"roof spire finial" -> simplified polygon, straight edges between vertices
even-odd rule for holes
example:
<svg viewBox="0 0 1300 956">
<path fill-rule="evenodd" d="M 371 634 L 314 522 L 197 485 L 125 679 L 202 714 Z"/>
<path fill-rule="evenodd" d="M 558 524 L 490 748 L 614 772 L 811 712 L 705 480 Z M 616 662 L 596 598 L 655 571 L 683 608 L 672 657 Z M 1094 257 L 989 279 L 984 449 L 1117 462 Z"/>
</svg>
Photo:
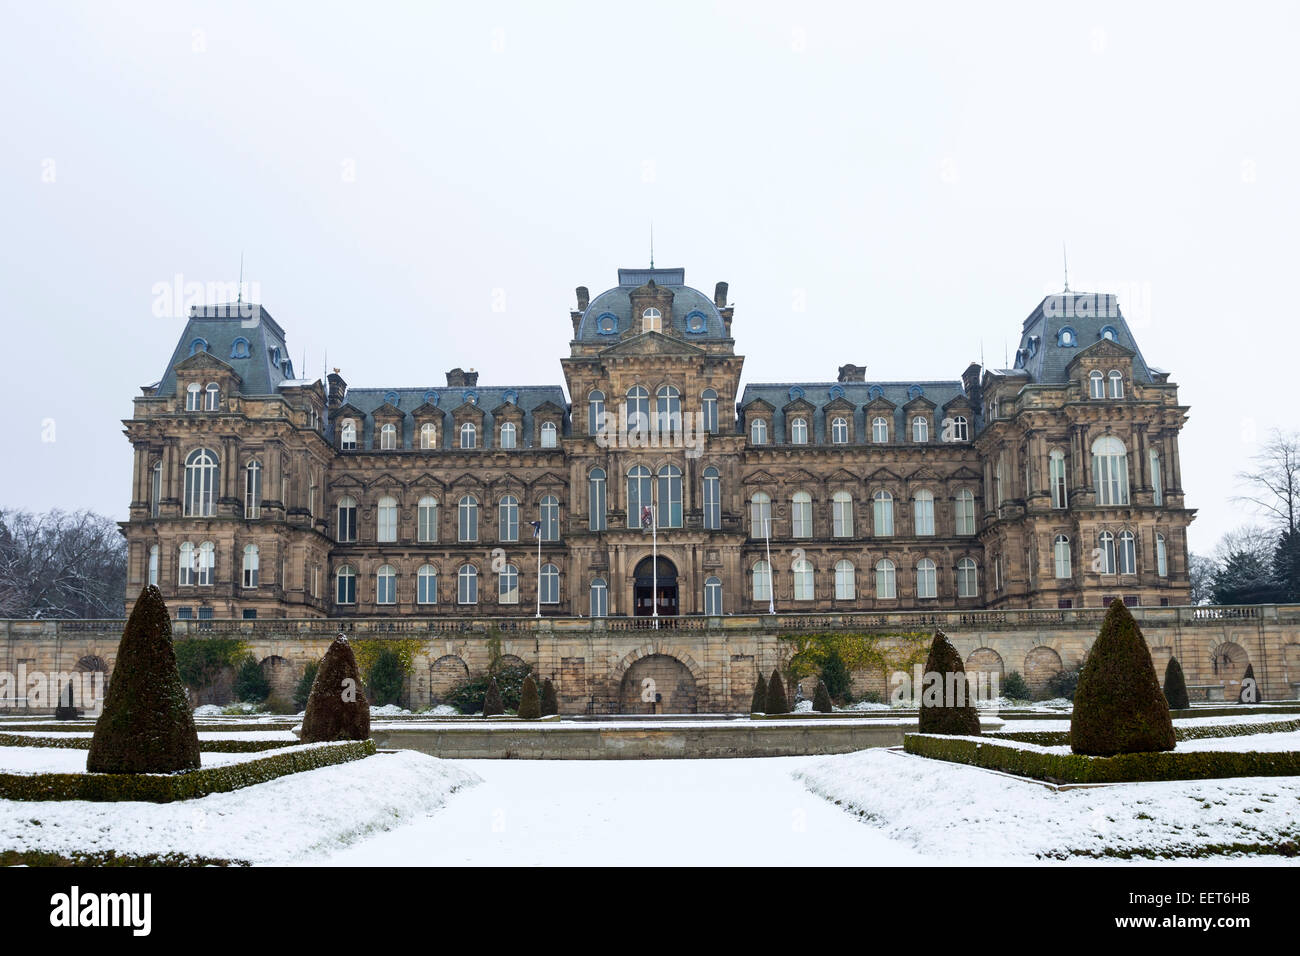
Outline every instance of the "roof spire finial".
<svg viewBox="0 0 1300 956">
<path fill-rule="evenodd" d="M 1067 293 L 1071 291 L 1068 284 L 1068 260 L 1066 252 L 1066 245 L 1064 239 L 1062 243 L 1063 256 L 1064 278 L 1064 287 L 1063 292 Z"/>
<path fill-rule="evenodd" d="M 651 220 L 650 227 L 650 268 L 654 270 L 654 260 L 653 237 L 653 220 Z"/>
<path fill-rule="evenodd" d="M 241 249 L 241 258 L 238 289 L 237 294 L 237 304 L 242 304 L 243 279 L 244 265 L 244 255 Z"/>
</svg>

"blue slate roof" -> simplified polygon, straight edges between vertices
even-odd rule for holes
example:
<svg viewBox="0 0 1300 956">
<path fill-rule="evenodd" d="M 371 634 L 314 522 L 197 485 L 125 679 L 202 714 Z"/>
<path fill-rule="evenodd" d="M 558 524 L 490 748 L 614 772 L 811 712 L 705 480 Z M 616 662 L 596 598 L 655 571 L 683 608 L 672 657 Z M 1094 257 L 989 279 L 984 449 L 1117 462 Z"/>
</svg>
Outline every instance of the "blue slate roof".
<svg viewBox="0 0 1300 956">
<path fill-rule="evenodd" d="M 533 411 L 548 401 L 566 413 L 568 403 L 560 386 L 500 386 L 482 387 L 476 386 L 435 386 L 416 388 L 347 388 L 345 402 L 365 415 L 359 442 L 361 448 L 374 448 L 375 426 L 372 413 L 395 397 L 394 404 L 403 414 L 400 448 L 412 448 L 418 445 L 418 427 L 431 419 L 438 425 L 438 443 L 441 448 L 451 447 L 452 412 L 475 395 L 478 408 L 483 412 L 483 429 L 477 438 L 480 449 L 496 447 L 497 431 L 492 410 L 508 402 L 518 406 L 523 413 L 522 433 L 519 437 L 519 447 L 532 447 L 534 430 Z M 424 412 L 418 419 L 411 413 L 426 403 L 436 404 L 439 414 L 431 418 Z M 563 414 L 562 434 L 569 434 L 568 414 Z"/>
<path fill-rule="evenodd" d="M 902 407 L 919 395 L 936 405 L 932 418 L 930 431 L 931 441 L 937 441 L 945 403 L 965 395 L 961 381 L 925 381 L 921 382 L 811 383 L 778 383 L 746 385 L 739 402 L 743 408 L 756 399 L 762 399 L 774 406 L 773 427 L 769 441 L 774 444 L 786 444 L 786 425 L 784 407 L 800 396 L 815 407 L 809 445 L 831 444 L 825 407 L 841 395 L 855 406 L 853 414 L 855 443 L 860 444 L 869 441 L 870 426 L 864 407 L 879 396 L 895 404 L 892 423 L 894 440 L 906 435 L 908 414 Z M 977 427 L 977 422 L 971 421 L 972 431 Z"/>
<path fill-rule="evenodd" d="M 275 394 L 280 384 L 295 377 L 288 353 L 284 331 L 262 306 L 254 304 L 226 304 L 193 308 L 184 331 L 158 385 L 157 395 L 173 395 L 176 388 L 175 365 L 191 355 L 204 343 L 209 353 L 232 367 L 242 380 L 240 393 L 250 396 Z"/>
<path fill-rule="evenodd" d="M 619 285 L 595 296 L 582 314 L 576 337 L 578 341 L 596 344 L 613 344 L 634 322 L 629 293 L 653 280 L 657 286 L 670 290 L 673 294 L 671 326 L 687 341 L 703 341 L 728 339 L 722 318 L 710 297 L 684 283 L 684 269 L 618 269 Z M 600 319 L 611 315 L 617 322 L 612 331 L 602 333 Z M 693 331 L 694 315 L 703 320 L 698 326 L 699 331 Z"/>
<path fill-rule="evenodd" d="M 1033 383 L 1062 384 L 1067 381 L 1066 368 L 1081 351 L 1101 340 L 1106 332 L 1110 332 L 1114 341 L 1133 352 L 1133 373 L 1136 380 L 1150 383 L 1156 380 L 1146 362 L 1119 308 L 1117 297 L 1103 294 L 1062 293 L 1045 297 L 1024 321 L 1021 340 L 1016 353 L 1015 368 L 1024 370 Z M 1063 344 L 1062 331 L 1070 331 L 1073 344 Z"/>
</svg>

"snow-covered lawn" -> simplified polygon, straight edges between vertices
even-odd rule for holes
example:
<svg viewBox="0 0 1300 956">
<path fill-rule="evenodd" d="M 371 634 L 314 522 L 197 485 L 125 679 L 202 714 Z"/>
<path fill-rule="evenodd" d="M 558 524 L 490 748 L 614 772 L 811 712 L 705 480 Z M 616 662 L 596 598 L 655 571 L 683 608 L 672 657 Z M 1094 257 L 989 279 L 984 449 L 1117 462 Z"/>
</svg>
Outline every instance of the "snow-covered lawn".
<svg viewBox="0 0 1300 956">
<path fill-rule="evenodd" d="M 246 740 L 295 742 L 298 738 L 289 730 L 207 731 L 199 730 L 197 734 L 199 740 Z M 42 738 L 54 736 L 47 731 L 0 731 L 14 737 L 27 737 Z M 93 738 L 93 729 L 84 731 L 69 731 L 58 733 L 58 739 L 69 738 Z"/>
<path fill-rule="evenodd" d="M 0 773 L 86 773 L 87 750 L 77 749 L 23 746 L 19 747 L 0 747 Z M 212 767 L 267 758 L 291 750 L 302 750 L 301 745 L 290 748 L 278 748 L 253 752 L 235 753 L 203 752 L 201 758 L 201 767 Z"/>
<path fill-rule="evenodd" d="M 1300 732 L 1266 733 L 1218 738 L 1206 738 L 1177 741 L 1175 752 L 1221 751 L 1272 753 L 1300 751 Z M 995 744 L 999 746 L 1050 754 L 1070 754 L 1073 750 L 1069 744 L 1053 745 L 1042 745 L 1008 739 L 965 736 L 953 736 L 958 739 Z"/>
<path fill-rule="evenodd" d="M 477 784 L 477 775 L 455 764 L 405 750 L 286 776 L 256 786 L 177 803 L 21 802 L 0 800 L 0 850 L 39 850 L 65 855 L 115 852 L 129 855 L 174 854 L 265 863 L 296 861 L 336 849 L 368 835 L 426 815 L 442 806 L 453 791 Z M 210 757 L 246 758 L 251 755 L 203 754 L 205 765 Z"/>
<path fill-rule="evenodd" d="M 1174 727 L 1192 727 L 1284 722 L 1290 720 L 1300 720 L 1300 714 L 1277 713 L 1279 714 L 1256 713 L 1237 716 L 1217 716 L 1177 718 L 1173 720 Z M 1068 731 L 1070 727 L 1070 718 L 1067 714 L 1063 719 L 1006 720 L 1003 730 L 1010 732 Z"/>
</svg>

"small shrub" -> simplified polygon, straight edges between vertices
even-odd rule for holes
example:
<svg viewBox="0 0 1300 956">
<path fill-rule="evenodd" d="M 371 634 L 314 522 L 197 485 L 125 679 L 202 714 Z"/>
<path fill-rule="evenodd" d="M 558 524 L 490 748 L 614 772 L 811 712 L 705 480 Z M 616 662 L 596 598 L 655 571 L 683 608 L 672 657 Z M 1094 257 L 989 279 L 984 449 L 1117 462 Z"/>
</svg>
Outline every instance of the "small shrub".
<svg viewBox="0 0 1300 956">
<path fill-rule="evenodd" d="M 292 702 L 296 713 L 304 710 L 316 675 L 319 668 L 319 662 L 313 661 L 305 666 L 304 671 L 295 688 Z"/>
<path fill-rule="evenodd" d="M 872 690 L 867 690 L 857 697 L 857 701 L 866 703 L 877 704 L 883 703 L 883 697 L 879 692 Z"/>
<path fill-rule="evenodd" d="M 233 688 L 236 700 L 247 703 L 257 704 L 266 700 L 270 693 L 271 688 L 268 680 L 265 676 L 259 663 L 253 655 L 249 654 L 242 659 L 237 669 Z"/>
<path fill-rule="evenodd" d="M 1001 691 L 1002 696 L 1014 700 L 1030 700 L 1032 696 L 1031 692 L 1022 675 L 1017 671 L 1012 671 L 1002 680 Z"/>
<path fill-rule="evenodd" d="M 518 717 L 531 720 L 541 718 L 540 701 L 536 683 L 531 675 L 524 680 L 521 694 L 521 698 L 517 713 Z"/>
<path fill-rule="evenodd" d="M 824 683 L 829 696 L 833 701 L 842 702 L 847 700 L 851 692 L 852 676 L 841 655 L 838 648 L 833 647 L 827 656 L 820 673 L 820 679 Z"/>
<path fill-rule="evenodd" d="M 824 681 L 819 680 L 814 694 L 813 705 L 814 711 L 821 713 L 833 713 L 833 707 L 831 697 Z"/>
<path fill-rule="evenodd" d="M 278 693 L 273 693 L 267 697 L 265 704 L 265 708 L 268 713 L 279 715 L 292 715 L 298 713 L 298 709 L 290 698 Z"/>
<path fill-rule="evenodd" d="M 369 705 L 360 678 L 354 654 L 346 637 L 340 633 L 330 645 L 321 662 L 309 695 L 302 727 L 301 739 L 305 743 L 342 740 L 365 740 L 369 737 L 370 723 Z"/>
<path fill-rule="evenodd" d="M 447 696 L 445 702 L 454 706 L 463 714 L 473 714 L 483 711 L 490 677 L 495 678 L 503 710 L 517 710 L 524 680 L 532 670 L 527 665 L 497 666 L 488 673 L 471 677 L 456 686 Z"/>
<path fill-rule="evenodd" d="M 211 686 L 227 668 L 235 668 L 246 651 L 243 641 L 232 638 L 206 638 L 182 640 L 175 645 L 175 653 L 180 676 L 185 686 L 196 692 Z"/>
<path fill-rule="evenodd" d="M 1046 697 L 1050 699 L 1057 698 L 1063 698 L 1074 701 L 1082 669 L 1082 664 L 1077 664 L 1072 667 L 1061 669 L 1047 679 L 1045 683 Z"/>
<path fill-rule="evenodd" d="M 400 657 L 393 649 L 383 648 L 377 652 L 366 676 L 367 695 L 375 706 L 382 706 L 401 703 L 405 687 L 405 674 Z"/>
<path fill-rule="evenodd" d="M 1176 657 L 1171 657 L 1165 669 L 1163 692 L 1170 709 L 1185 709 L 1191 706 L 1183 672 L 1180 664 Z"/>
<path fill-rule="evenodd" d="M 765 707 L 763 712 L 769 714 L 786 714 L 790 712 L 790 706 L 783 682 L 778 669 L 774 669 L 770 678 L 767 683 L 767 692 L 765 696 Z"/>
<path fill-rule="evenodd" d="M 505 712 L 497 682 L 494 676 L 489 676 L 482 711 L 483 717 L 501 715 Z"/>
<path fill-rule="evenodd" d="M 546 678 L 542 682 L 540 707 L 541 717 L 558 715 L 558 696 L 551 678 Z"/>
<path fill-rule="evenodd" d="M 755 685 L 751 700 L 751 713 L 764 713 L 766 709 L 767 685 L 763 676 L 760 672 L 757 676 Z"/>
<path fill-rule="evenodd" d="M 1262 702 L 1263 697 L 1253 671 L 1253 664 L 1248 663 L 1246 670 L 1243 676 L 1238 698 L 1238 703 L 1249 704 Z"/>
<path fill-rule="evenodd" d="M 918 722 L 920 733 L 960 735 L 980 735 L 979 719 L 961 657 L 942 630 L 936 630 L 924 671 L 924 683 L 921 689 Z"/>
</svg>

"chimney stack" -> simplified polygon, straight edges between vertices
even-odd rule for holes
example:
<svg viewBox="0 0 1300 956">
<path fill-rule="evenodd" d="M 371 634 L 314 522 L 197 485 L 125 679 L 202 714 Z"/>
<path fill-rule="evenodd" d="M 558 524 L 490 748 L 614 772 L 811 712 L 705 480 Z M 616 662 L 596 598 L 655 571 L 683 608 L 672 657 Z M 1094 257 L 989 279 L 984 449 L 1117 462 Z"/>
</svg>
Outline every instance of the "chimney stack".
<svg viewBox="0 0 1300 956">
<path fill-rule="evenodd" d="M 477 384 L 478 373 L 471 368 L 468 372 L 458 367 L 450 370 L 446 374 L 447 387 L 473 387 Z"/>
<path fill-rule="evenodd" d="M 347 386 L 336 367 L 327 377 L 327 408 L 334 409 L 340 408 L 345 399 Z"/>
<path fill-rule="evenodd" d="M 840 383 L 865 383 L 866 367 L 852 364 L 846 364 L 839 367 L 837 381 Z"/>
<path fill-rule="evenodd" d="M 727 296 L 729 288 L 728 283 L 724 281 L 719 281 L 715 287 L 714 305 L 719 309 L 725 308 L 727 302 Z"/>
<path fill-rule="evenodd" d="M 584 286 L 580 286 L 576 288 L 577 305 L 579 311 L 585 311 L 588 307 L 590 301 L 588 288 Z"/>
</svg>

